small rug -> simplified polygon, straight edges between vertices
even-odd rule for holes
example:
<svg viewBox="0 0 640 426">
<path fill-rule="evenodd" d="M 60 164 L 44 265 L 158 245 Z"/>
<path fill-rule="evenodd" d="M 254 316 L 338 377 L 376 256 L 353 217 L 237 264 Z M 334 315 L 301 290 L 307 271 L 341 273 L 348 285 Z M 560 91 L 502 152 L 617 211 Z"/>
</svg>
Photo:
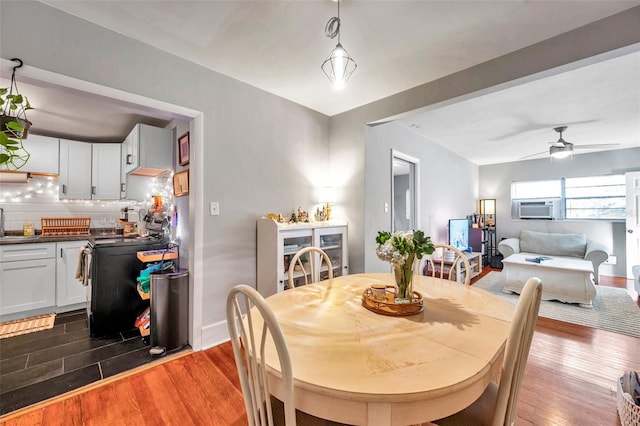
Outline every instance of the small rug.
<svg viewBox="0 0 640 426">
<path fill-rule="evenodd" d="M 18 320 L 14 320 L 0 323 L 0 339 L 2 339 L 52 328 L 54 324 L 56 313 L 41 315 Z"/>
<path fill-rule="evenodd" d="M 539 316 L 594 328 L 635 337 L 640 337 L 640 308 L 625 289 L 603 286 L 596 286 L 597 294 L 593 302 L 593 309 L 582 308 L 575 304 L 564 303 L 557 301 L 541 301 Z M 472 286 L 484 289 L 506 300 L 515 305 L 519 296 L 515 294 L 507 294 L 502 292 L 502 277 L 500 272 L 491 272 L 476 282 Z"/>
</svg>

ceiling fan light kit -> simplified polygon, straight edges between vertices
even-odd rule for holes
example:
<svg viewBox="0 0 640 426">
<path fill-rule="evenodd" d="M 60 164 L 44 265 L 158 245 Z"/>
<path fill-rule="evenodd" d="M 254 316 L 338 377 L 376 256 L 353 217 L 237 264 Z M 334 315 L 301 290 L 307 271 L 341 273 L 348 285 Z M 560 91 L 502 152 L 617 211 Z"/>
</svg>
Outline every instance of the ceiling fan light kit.
<svg viewBox="0 0 640 426">
<path fill-rule="evenodd" d="M 552 158 L 561 159 L 569 157 L 573 154 L 574 149 L 583 149 L 606 148 L 619 145 L 619 143 L 592 144 L 584 145 L 575 145 L 563 139 L 562 135 L 568 126 L 558 126 L 553 129 L 559 134 L 559 139 L 554 142 L 550 142 L 551 146 L 549 148 L 548 153 Z M 538 156 L 547 152 L 547 151 L 535 154 L 519 158 L 522 160 Z"/>
<path fill-rule="evenodd" d="M 340 89 L 344 86 L 357 67 L 356 61 L 352 58 L 340 43 L 340 1 L 338 0 L 338 16 L 330 18 L 325 27 L 326 36 L 332 39 L 338 36 L 338 42 L 336 46 L 322 64 L 321 68 L 325 74 L 333 84 L 335 88 Z"/>
<path fill-rule="evenodd" d="M 561 146 L 551 146 L 550 149 L 550 154 L 553 158 L 562 159 L 570 156 L 573 152 L 573 146 L 574 145 L 570 144 L 569 145 Z"/>
</svg>

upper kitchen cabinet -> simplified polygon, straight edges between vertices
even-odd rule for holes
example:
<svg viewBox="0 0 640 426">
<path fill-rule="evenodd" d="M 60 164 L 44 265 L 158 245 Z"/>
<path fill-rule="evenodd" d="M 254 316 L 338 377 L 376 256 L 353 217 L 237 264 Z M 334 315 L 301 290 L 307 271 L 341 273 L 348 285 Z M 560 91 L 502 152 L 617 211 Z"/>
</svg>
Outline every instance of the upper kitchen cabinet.
<svg viewBox="0 0 640 426">
<path fill-rule="evenodd" d="M 123 176 L 130 174 L 141 176 L 155 177 L 163 174 L 173 169 L 173 132 L 169 129 L 165 129 L 143 124 L 137 124 L 128 135 L 122 145 L 122 163 L 121 172 Z"/>
<path fill-rule="evenodd" d="M 120 199 L 120 144 L 96 143 L 96 144 L 60 139 L 60 151 L 59 198 L 64 199 Z"/>
<path fill-rule="evenodd" d="M 23 140 L 23 145 L 27 152 L 29 152 L 30 156 L 27 162 L 23 167 L 18 170 L 21 172 L 27 172 L 48 175 L 58 175 L 59 171 L 58 163 L 59 139 L 55 138 L 31 134 L 29 134 L 28 138 Z M 1 168 L 6 170 L 6 165 Z"/>
<path fill-rule="evenodd" d="M 109 143 L 94 143 L 92 146 L 92 164 L 91 187 L 91 198 L 104 200 L 107 199 L 120 199 L 120 176 L 121 150 L 121 144 Z"/>
<path fill-rule="evenodd" d="M 59 199 L 91 199 L 91 173 L 92 151 L 92 145 L 89 143 L 60 139 L 59 162 Z"/>
</svg>

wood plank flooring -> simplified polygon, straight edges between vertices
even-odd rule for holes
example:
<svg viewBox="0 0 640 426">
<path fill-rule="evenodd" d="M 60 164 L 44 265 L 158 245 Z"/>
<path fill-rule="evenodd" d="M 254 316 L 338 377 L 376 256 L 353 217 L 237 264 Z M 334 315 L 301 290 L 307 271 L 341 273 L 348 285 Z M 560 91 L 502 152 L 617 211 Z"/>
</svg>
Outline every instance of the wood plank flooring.
<svg viewBox="0 0 640 426">
<path fill-rule="evenodd" d="M 122 376 L 105 384 L 90 387 L 86 390 L 57 398 L 0 418 L 0 426 L 35 425 L 246 425 L 242 395 L 230 344 L 226 343 L 200 352 L 190 353 L 138 372 Z M 518 425 L 620 425 L 616 409 L 616 379 L 626 370 L 640 370 L 640 339 L 539 317 L 518 402 Z M 604 278 L 601 285 L 627 286 L 626 279 Z"/>
</svg>

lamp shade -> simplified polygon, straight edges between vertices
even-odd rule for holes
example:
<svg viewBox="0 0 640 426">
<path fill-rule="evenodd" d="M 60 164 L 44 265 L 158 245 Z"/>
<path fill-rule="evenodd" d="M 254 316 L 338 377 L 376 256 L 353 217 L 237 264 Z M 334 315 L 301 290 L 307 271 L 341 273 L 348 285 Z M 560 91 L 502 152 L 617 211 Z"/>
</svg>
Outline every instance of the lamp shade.
<svg viewBox="0 0 640 426">
<path fill-rule="evenodd" d="M 479 202 L 479 213 L 482 215 L 491 215 L 495 214 L 496 208 L 496 200 L 494 199 L 480 199 Z"/>
<path fill-rule="evenodd" d="M 336 193 L 335 188 L 331 187 L 320 187 L 322 188 L 318 188 L 317 192 L 318 196 L 318 200 L 317 201 L 321 203 L 335 203 L 336 199 Z"/>
<path fill-rule="evenodd" d="M 358 66 L 339 42 L 324 62 L 321 67 L 325 74 L 337 89 L 341 89 Z"/>
</svg>

